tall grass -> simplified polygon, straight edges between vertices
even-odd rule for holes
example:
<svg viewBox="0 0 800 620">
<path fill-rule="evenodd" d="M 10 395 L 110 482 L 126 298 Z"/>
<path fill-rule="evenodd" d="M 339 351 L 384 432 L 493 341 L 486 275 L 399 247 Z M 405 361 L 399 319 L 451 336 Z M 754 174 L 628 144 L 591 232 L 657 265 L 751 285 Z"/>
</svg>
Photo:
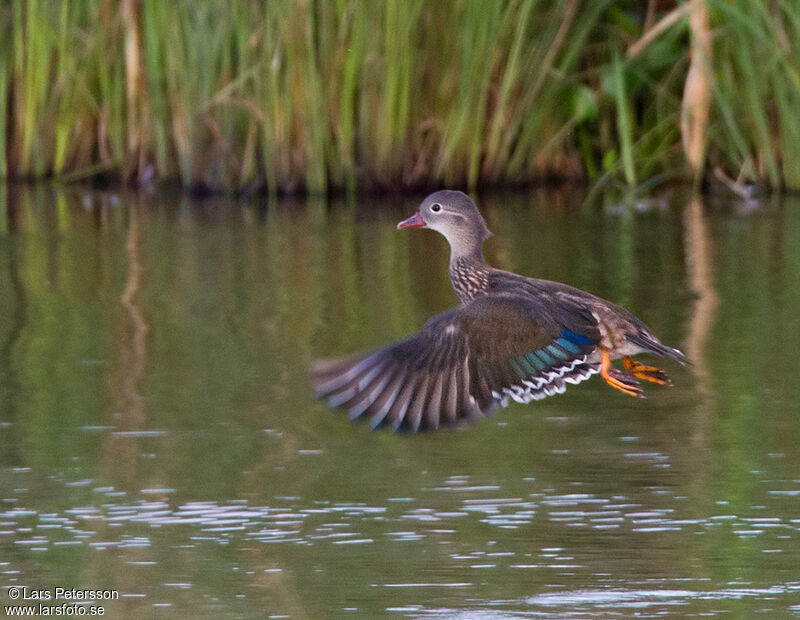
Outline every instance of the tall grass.
<svg viewBox="0 0 800 620">
<path fill-rule="evenodd" d="M 793 0 L 690 0 L 686 3 L 624 0 L 441 0 L 285 0 L 276 2 L 159 0 L 11 0 L 0 7 L 0 172 L 16 178 L 56 177 L 71 180 L 109 174 L 134 183 L 173 179 L 188 187 L 227 191 L 325 191 L 329 188 L 409 187 L 435 185 L 522 184 L 550 177 L 585 179 L 634 187 L 711 170 L 739 183 L 754 182 L 776 187 L 800 188 L 800 6 Z M 690 74 L 709 86 L 708 122 L 695 122 L 688 166 L 681 140 L 681 120 L 704 111 L 686 80 Z M 691 7 L 705 3 L 709 20 L 689 32 Z M 711 56 L 705 69 L 692 42 L 712 36 Z"/>
</svg>

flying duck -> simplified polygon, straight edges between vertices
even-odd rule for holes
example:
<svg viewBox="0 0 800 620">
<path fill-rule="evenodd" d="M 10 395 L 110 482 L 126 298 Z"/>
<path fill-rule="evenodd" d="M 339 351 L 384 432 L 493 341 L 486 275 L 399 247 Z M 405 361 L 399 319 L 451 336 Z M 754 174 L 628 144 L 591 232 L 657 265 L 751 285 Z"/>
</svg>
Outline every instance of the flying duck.
<svg viewBox="0 0 800 620">
<path fill-rule="evenodd" d="M 373 429 L 387 424 L 396 430 L 434 429 L 476 420 L 513 400 L 523 403 L 564 392 L 568 384 L 577 384 L 598 373 L 609 386 L 631 397 L 645 397 L 638 379 L 662 385 L 672 385 L 666 372 L 631 359 L 635 354 L 650 353 L 686 364 L 688 360 L 679 350 L 663 345 L 650 329 L 627 309 L 592 294 L 561 283 L 527 277 L 491 267 L 483 258 L 482 245 L 492 235 L 474 202 L 461 191 L 443 190 L 427 196 L 415 214 L 398 224 L 396 228 L 429 228 L 445 236 L 451 248 L 449 276 L 461 304 L 429 319 L 415 336 L 370 353 L 312 362 L 312 380 L 317 397 L 325 397 L 331 407 L 344 406 L 352 419 L 367 416 Z M 621 359 L 625 372 L 612 367 L 612 360 Z"/>
</svg>

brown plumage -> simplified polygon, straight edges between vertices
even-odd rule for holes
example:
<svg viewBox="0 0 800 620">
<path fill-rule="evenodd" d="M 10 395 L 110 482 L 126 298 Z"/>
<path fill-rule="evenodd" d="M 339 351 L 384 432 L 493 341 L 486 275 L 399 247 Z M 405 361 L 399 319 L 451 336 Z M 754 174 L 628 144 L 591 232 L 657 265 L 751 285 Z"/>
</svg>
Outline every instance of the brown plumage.
<svg viewBox="0 0 800 620">
<path fill-rule="evenodd" d="M 475 420 L 512 400 L 525 403 L 565 391 L 567 384 L 576 384 L 599 372 L 610 386 L 632 396 L 644 397 L 637 378 L 664 385 L 671 384 L 665 372 L 632 360 L 630 356 L 649 352 L 684 363 L 688 362 L 682 352 L 662 344 L 644 323 L 622 307 L 584 291 L 560 283 L 530 278 L 493 268 L 484 261 L 481 245 L 492 235 L 473 201 L 461 192 L 446 190 L 429 195 L 412 217 L 398 224 L 398 228 L 427 227 L 443 234 L 451 246 L 450 278 L 461 304 L 430 319 L 417 334 L 404 341 L 373 352 L 340 359 L 313 362 L 312 377 L 317 396 L 327 398 L 330 405 L 347 407 L 352 419 L 367 415 L 373 427 L 389 425 L 396 430 L 433 429 Z M 623 358 L 626 375 L 611 366 L 611 360 Z"/>
</svg>

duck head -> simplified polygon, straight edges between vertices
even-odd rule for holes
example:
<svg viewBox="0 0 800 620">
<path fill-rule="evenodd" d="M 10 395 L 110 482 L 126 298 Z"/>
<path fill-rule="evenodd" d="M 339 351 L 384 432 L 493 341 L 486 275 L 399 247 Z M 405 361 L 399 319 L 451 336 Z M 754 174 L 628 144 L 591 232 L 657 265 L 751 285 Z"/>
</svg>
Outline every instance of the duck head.
<svg viewBox="0 0 800 620">
<path fill-rule="evenodd" d="M 451 246 L 451 261 L 464 256 L 482 256 L 482 245 L 492 234 L 472 199 L 461 191 L 443 190 L 431 194 L 423 200 L 415 214 L 397 225 L 397 229 L 424 227 L 437 231 L 445 237 Z"/>
</svg>

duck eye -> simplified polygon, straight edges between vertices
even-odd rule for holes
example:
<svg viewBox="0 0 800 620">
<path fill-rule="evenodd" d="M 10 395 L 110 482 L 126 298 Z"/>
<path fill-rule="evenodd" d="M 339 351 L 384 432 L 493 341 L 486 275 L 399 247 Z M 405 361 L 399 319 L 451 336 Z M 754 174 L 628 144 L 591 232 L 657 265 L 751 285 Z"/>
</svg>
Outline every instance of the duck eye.
<svg viewBox="0 0 800 620">
<path fill-rule="evenodd" d="M 431 211 L 437 213 L 440 211 L 441 211 L 441 205 L 437 203 L 434 203 L 431 207 Z"/>
</svg>

